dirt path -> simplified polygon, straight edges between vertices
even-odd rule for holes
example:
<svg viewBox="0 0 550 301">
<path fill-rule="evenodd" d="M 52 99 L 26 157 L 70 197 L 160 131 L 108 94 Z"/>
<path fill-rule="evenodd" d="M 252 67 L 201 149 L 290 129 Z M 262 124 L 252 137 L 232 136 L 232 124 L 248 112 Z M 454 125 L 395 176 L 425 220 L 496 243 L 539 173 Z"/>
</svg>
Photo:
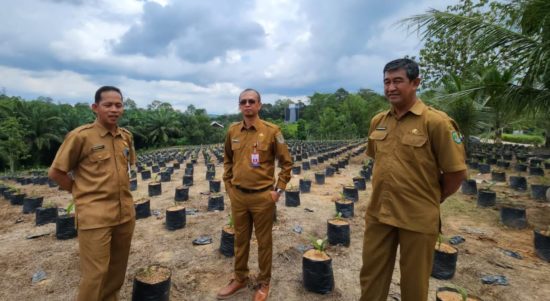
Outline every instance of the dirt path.
<svg viewBox="0 0 550 301">
<path fill-rule="evenodd" d="M 174 189 L 180 185 L 184 169 L 176 170 L 170 183 L 162 183 L 162 195 L 151 198 L 151 209 L 161 211 L 160 219 L 154 216 L 137 221 L 125 283 L 121 292 L 121 300 L 131 300 L 133 277 L 137 269 L 152 263 L 160 263 L 172 269 L 171 300 L 214 300 L 217 290 L 230 279 L 233 259 L 222 256 L 218 251 L 222 227 L 227 221 L 230 203 L 225 194 L 225 212 L 207 212 L 208 183 L 205 179 L 206 167 L 199 161 L 194 170 L 195 185 L 190 188 L 190 199 L 184 206 L 200 210 L 196 215 L 188 215 L 186 228 L 171 232 L 164 229 L 164 210 L 173 204 Z M 509 230 L 498 224 L 498 212 L 493 209 L 477 209 L 474 199 L 457 193 L 442 206 L 445 236 L 462 235 L 467 241 L 459 246 L 458 268 L 454 279 L 445 282 L 430 278 L 430 300 L 434 300 L 435 288 L 448 283 L 460 285 L 486 300 L 547 300 L 550 295 L 550 265 L 534 256 L 532 230 Z M 278 221 L 274 227 L 273 274 L 271 300 L 358 300 L 360 292 L 359 275 L 365 212 L 370 190 L 359 192 L 359 202 L 355 204 L 355 216 L 351 221 L 351 247 L 329 247 L 328 252 L 333 259 L 335 289 L 331 294 L 321 295 L 306 292 L 302 286 L 301 253 L 296 249 L 300 245 L 307 245 L 309 235 L 326 236 L 326 220 L 333 216 L 335 211 L 332 199 L 342 191 L 342 185 L 352 184 L 352 177 L 357 176 L 364 156 L 360 155 L 350 161 L 350 165 L 321 186 L 313 184 L 310 194 L 301 194 L 301 206 L 296 208 L 284 207 L 284 199 L 278 203 Z M 0 267 L 5 276 L 0 283 L 0 300 L 71 300 L 76 293 L 79 277 L 77 239 L 61 241 L 55 238 L 55 224 L 38 227 L 34 226 L 34 215 L 22 215 L 20 206 L 11 206 L 5 199 L 0 199 Z M 71 198 L 67 193 L 43 186 L 26 185 L 22 187 L 22 191 L 43 195 L 46 201 L 54 201 L 65 207 Z M 550 206 L 546 203 L 536 203 L 523 196 L 518 197 L 529 205 L 528 218 L 539 224 L 550 224 Z M 504 274 L 510 282 L 510 286 L 490 286 L 481 284 L 480 277 L 489 274 Z M 396 264 L 389 300 L 399 300 L 399 268 Z M 193 246 L 191 241 L 201 235 L 212 235 L 213 245 Z M 257 244 L 253 241 L 249 265 L 252 273 L 257 273 Z M 36 284 L 31 284 L 31 276 L 40 269 L 47 273 L 47 279 Z M 147 195 L 147 183 L 138 178 L 138 189 L 133 195 L 137 198 Z M 524 257 L 520 260 L 504 255 L 502 248 L 518 252 Z M 254 292 L 250 290 L 232 300 L 249 300 Z M 24 237 L 34 233 L 51 233 L 40 238 L 29 240 Z M 223 165 L 216 165 L 216 178 L 221 178 Z M 293 233 L 292 228 L 297 225 L 303 228 L 303 234 Z M 297 186 L 302 175 L 292 177 L 292 185 Z M 314 178 L 312 169 L 308 174 L 310 179 Z M 305 208 L 314 210 L 308 213 Z"/>
</svg>

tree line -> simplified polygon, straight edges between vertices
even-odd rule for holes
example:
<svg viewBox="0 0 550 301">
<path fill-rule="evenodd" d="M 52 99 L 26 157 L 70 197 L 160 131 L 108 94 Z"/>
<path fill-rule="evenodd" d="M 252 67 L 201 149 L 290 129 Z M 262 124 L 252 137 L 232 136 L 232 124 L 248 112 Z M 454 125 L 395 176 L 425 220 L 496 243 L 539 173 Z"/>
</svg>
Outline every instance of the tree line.
<svg viewBox="0 0 550 301">
<path fill-rule="evenodd" d="M 501 141 L 504 133 L 510 133 L 514 129 L 527 129 L 546 137 L 545 146 L 550 148 L 550 58 L 550 0 L 511 0 L 507 1 L 471 0 L 460 0 L 458 4 L 449 6 L 445 11 L 432 10 L 403 20 L 402 24 L 419 33 L 425 44 L 419 58 L 423 80 L 420 96 L 427 103 L 446 112 L 456 120 L 465 136 L 477 135 Z M 94 116 L 88 104 L 78 103 L 74 105 L 54 103 L 52 99 L 40 97 L 34 101 L 0 94 L 0 170 L 48 166 L 67 132 L 82 124 L 94 121 Z M 286 139 L 315 140 L 346 139 L 367 137 L 370 120 L 375 114 L 388 108 L 387 102 L 382 95 L 368 89 L 361 89 L 354 94 L 339 88 L 335 93 L 315 93 L 305 100 L 298 122 L 289 124 L 283 122 L 285 110 L 292 101 L 288 99 L 281 99 L 272 104 L 264 103 L 260 114 L 261 118 L 279 124 Z M 191 105 L 184 111 L 175 110 L 170 103 L 157 100 L 140 109 L 132 99 L 125 99 L 125 114 L 119 124 L 134 133 L 135 145 L 138 150 L 178 145 L 196 145 L 222 142 L 228 125 L 241 119 L 239 114 L 211 116 L 204 110 Z M 210 127 L 212 120 L 224 125 L 225 129 Z"/>
<path fill-rule="evenodd" d="M 88 103 L 69 104 L 55 103 L 51 98 L 43 97 L 31 100 L 0 94 L 0 169 L 14 171 L 18 169 L 44 168 L 50 164 L 67 133 L 78 126 L 95 121 L 95 117 Z M 373 115 L 387 106 L 383 97 L 370 90 L 361 90 L 357 93 L 350 93 L 342 88 L 334 93 L 321 94 L 317 92 L 309 98 L 309 105 L 305 106 L 300 114 L 303 118 L 293 124 L 283 123 L 285 110 L 292 101 L 288 99 L 277 100 L 274 104 L 264 103 L 260 114 L 261 118 L 279 125 L 286 139 L 340 139 L 365 137 L 368 130 L 368 122 Z M 139 108 L 133 99 L 124 99 L 125 111 L 118 124 L 132 132 L 137 151 L 179 145 L 195 145 L 219 143 L 223 142 L 227 128 L 233 122 L 242 120 L 239 114 L 229 114 L 211 117 L 206 110 L 189 105 L 184 112 L 173 108 L 170 103 L 157 100 L 153 101 L 145 108 Z M 212 120 L 224 125 L 224 129 L 211 126 Z"/>
</svg>

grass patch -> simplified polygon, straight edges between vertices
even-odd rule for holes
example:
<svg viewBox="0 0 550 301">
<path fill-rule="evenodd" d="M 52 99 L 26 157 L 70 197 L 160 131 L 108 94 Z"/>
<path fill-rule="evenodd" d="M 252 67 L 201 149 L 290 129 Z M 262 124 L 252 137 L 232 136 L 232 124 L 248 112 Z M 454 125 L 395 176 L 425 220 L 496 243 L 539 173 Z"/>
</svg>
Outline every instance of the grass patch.
<svg viewBox="0 0 550 301">
<path fill-rule="evenodd" d="M 517 143 L 528 144 L 537 144 L 539 145 L 544 143 L 544 137 L 536 135 L 520 134 L 502 134 L 502 140 L 504 141 Z"/>
</svg>

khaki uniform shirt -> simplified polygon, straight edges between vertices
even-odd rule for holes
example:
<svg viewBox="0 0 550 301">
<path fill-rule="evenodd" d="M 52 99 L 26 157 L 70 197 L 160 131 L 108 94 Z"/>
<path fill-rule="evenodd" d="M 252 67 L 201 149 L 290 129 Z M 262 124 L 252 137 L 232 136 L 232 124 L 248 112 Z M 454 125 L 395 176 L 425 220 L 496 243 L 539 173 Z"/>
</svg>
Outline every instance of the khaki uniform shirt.
<svg viewBox="0 0 550 301">
<path fill-rule="evenodd" d="M 439 227 L 439 212 L 441 193 L 440 179 L 441 174 L 466 170 L 464 149 L 462 142 L 462 137 L 455 122 L 443 112 L 428 107 L 419 99 L 406 114 L 398 119 L 392 110 L 377 114 L 371 121 L 367 151 L 367 155 L 375 159 L 372 184 L 373 188 L 371 202 L 368 207 L 366 217 L 367 221 L 372 220 L 413 231 L 430 234 L 438 233 Z"/>
<path fill-rule="evenodd" d="M 135 218 L 135 212 L 132 195 L 129 189 L 129 167 L 135 165 L 135 152 L 131 133 L 125 129 L 119 127 L 114 137 L 109 131 L 97 122 L 81 126 L 68 133 L 63 143 L 60 147 L 51 166 L 64 172 L 73 172 L 74 180 L 72 192 L 75 203 L 78 229 L 91 229 L 112 226 L 127 222 Z"/>
<path fill-rule="evenodd" d="M 237 186 L 247 189 L 262 189 L 275 184 L 274 171 L 275 173 L 275 158 L 279 159 L 279 164 L 281 168 L 276 185 L 277 188 L 285 189 L 291 177 L 290 173 L 293 163 L 282 134 L 278 126 L 268 122 L 259 119 L 248 129 L 245 128 L 244 121 L 237 123 L 231 125 L 227 133 L 224 148 L 224 173 L 223 178 L 226 188 Z M 254 151 L 254 147 L 259 157 L 259 167 L 252 166 L 251 157 Z"/>
</svg>

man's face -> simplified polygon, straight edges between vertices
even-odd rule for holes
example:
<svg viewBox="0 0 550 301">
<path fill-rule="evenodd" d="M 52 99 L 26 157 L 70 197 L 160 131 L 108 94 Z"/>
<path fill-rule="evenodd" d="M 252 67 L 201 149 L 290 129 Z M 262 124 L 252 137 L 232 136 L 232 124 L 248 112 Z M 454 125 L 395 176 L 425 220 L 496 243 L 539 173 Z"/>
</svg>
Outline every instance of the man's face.
<svg viewBox="0 0 550 301">
<path fill-rule="evenodd" d="M 404 69 L 400 69 L 396 70 L 390 71 L 385 72 L 384 77 L 384 93 L 389 102 L 393 105 L 402 105 L 407 104 L 411 102 L 415 99 L 416 91 L 420 83 L 420 79 L 418 78 L 414 80 L 409 80 Z"/>
<path fill-rule="evenodd" d="M 258 95 L 253 91 L 248 91 L 241 94 L 239 100 L 239 108 L 244 117 L 252 117 L 257 116 L 261 108 L 261 103 L 260 103 Z"/>
<path fill-rule="evenodd" d="M 111 126 L 116 126 L 118 119 L 122 116 L 123 112 L 123 104 L 122 99 L 120 94 L 115 91 L 108 91 L 101 93 L 101 99 L 99 103 L 92 104 L 92 108 L 96 115 L 99 122 L 104 125 Z"/>
</svg>

